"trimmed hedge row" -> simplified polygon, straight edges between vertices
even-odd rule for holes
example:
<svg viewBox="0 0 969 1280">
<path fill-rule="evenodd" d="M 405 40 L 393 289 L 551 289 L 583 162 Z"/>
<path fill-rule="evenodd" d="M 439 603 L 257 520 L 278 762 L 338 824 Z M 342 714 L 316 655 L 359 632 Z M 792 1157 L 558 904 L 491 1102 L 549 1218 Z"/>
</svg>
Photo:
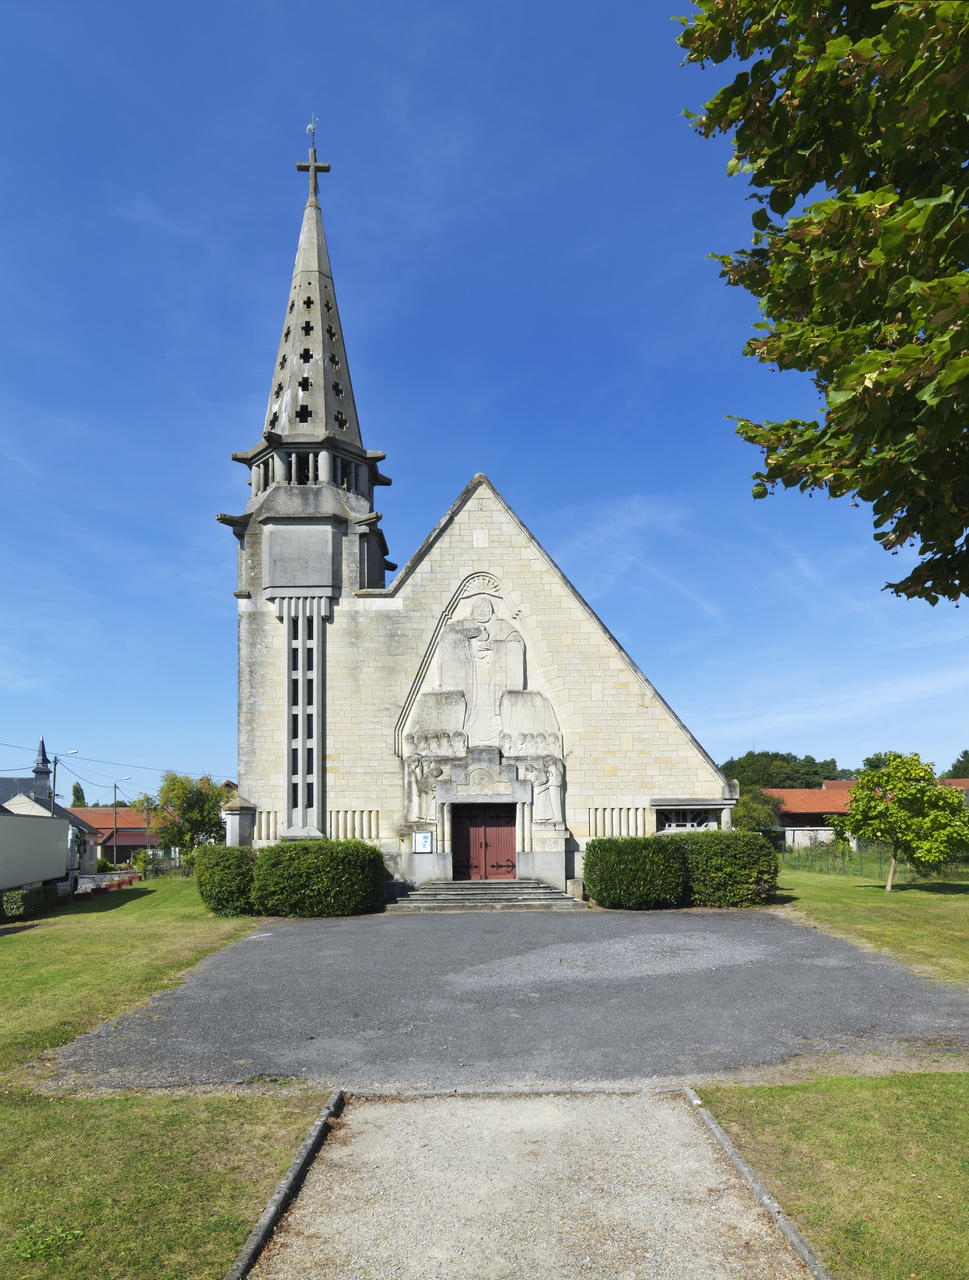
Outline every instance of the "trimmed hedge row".
<svg viewBox="0 0 969 1280">
<path fill-rule="evenodd" d="M 385 866 L 380 850 L 359 840 L 320 840 L 288 841 L 256 850 L 230 846 L 202 846 L 196 849 L 195 871 L 202 903 L 219 916 L 252 914 L 302 917 L 343 916 L 378 910 L 384 901 Z"/>
<path fill-rule="evenodd" d="M 603 907 L 633 909 L 689 905 L 703 907 L 755 907 L 770 901 L 777 889 L 778 856 L 765 836 L 756 832 L 712 830 L 663 834 L 645 837 L 601 838 L 588 841 L 585 854 L 584 875 L 588 896 Z"/>
<path fill-rule="evenodd" d="M 33 888 L 9 890 L 0 894 L 0 921 L 13 921 L 29 919 L 41 914 L 52 907 L 57 897 L 56 887 L 49 885 L 41 885 Z"/>
</svg>

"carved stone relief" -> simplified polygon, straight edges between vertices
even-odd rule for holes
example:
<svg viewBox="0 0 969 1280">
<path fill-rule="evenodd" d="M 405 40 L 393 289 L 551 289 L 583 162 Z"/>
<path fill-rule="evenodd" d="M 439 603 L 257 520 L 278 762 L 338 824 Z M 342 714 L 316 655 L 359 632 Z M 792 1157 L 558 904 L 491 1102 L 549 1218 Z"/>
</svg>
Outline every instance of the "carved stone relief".
<svg viewBox="0 0 969 1280">
<path fill-rule="evenodd" d="M 562 737 L 553 707 L 541 691 L 529 687 L 526 643 L 496 579 L 489 575 L 475 575 L 443 617 L 420 684 L 403 725 L 402 740 L 406 822 L 414 823 L 432 821 L 441 798 L 468 800 L 514 793 L 515 801 L 531 798 L 535 822 L 560 825 L 564 822 L 564 770 Z M 478 757 L 494 753 L 494 768 L 481 766 Z"/>
</svg>

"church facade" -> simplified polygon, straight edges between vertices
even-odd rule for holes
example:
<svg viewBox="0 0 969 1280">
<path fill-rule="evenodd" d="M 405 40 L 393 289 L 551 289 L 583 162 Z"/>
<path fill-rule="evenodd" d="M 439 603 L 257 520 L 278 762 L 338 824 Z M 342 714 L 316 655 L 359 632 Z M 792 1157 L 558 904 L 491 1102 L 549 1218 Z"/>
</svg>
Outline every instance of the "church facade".
<svg viewBox="0 0 969 1280">
<path fill-rule="evenodd" d="M 249 470 L 250 495 L 242 516 L 219 515 L 239 539 L 239 793 L 227 812 L 228 843 L 261 845 L 304 836 L 355 837 L 380 846 L 392 874 L 415 885 L 433 880 L 536 878 L 560 888 L 580 873 L 585 842 L 596 835 L 634 835 L 699 826 L 728 826 L 736 792 L 484 474 L 474 477 L 404 567 L 394 576 L 373 495 L 390 482 L 379 469 L 385 455 L 364 446 L 356 413 L 319 204 L 315 148 L 308 161 L 309 191 L 262 436 L 251 449 L 232 455 Z"/>
</svg>

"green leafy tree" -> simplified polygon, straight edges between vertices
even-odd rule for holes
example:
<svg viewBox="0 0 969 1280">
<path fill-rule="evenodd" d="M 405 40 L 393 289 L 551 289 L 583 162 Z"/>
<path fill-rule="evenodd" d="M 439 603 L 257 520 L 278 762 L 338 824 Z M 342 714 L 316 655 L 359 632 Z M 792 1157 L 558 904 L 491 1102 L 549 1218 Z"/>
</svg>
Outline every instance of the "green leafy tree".
<svg viewBox="0 0 969 1280">
<path fill-rule="evenodd" d="M 868 841 L 886 843 L 893 851 L 885 892 L 891 891 L 899 857 L 927 868 L 961 856 L 969 849 L 969 814 L 962 791 L 936 783 L 933 764 L 921 762 L 918 754 L 889 753 L 884 767 L 863 770 L 850 793 L 848 813 L 827 818 L 841 840 L 850 834 Z"/>
<path fill-rule="evenodd" d="M 727 777 L 735 779 L 739 782 L 742 794 L 745 789 L 770 787 L 789 788 L 820 788 L 823 780 L 845 776 L 847 771 L 839 770 L 835 759 L 817 760 L 811 755 L 800 757 L 794 754 L 768 751 L 750 751 L 738 758 L 731 758 L 720 766 Z"/>
<path fill-rule="evenodd" d="M 885 768 L 890 756 L 903 754 L 895 751 L 890 750 L 888 751 L 878 751 L 863 759 L 862 766 L 863 770 L 873 770 Z"/>
<path fill-rule="evenodd" d="M 225 841 L 225 827 L 221 809 L 233 794 L 231 787 L 216 784 L 208 775 L 195 778 L 170 772 L 164 773 L 157 796 L 141 795 L 134 806 L 150 815 L 152 842 L 155 847 L 176 847 L 184 858 L 199 844 Z"/>
<path fill-rule="evenodd" d="M 942 779 L 962 779 L 969 778 L 969 749 L 964 749 L 956 759 L 950 768 L 940 775 Z"/>
<path fill-rule="evenodd" d="M 749 788 L 742 791 L 732 811 L 732 827 L 736 830 L 758 832 L 769 838 L 779 824 L 780 799 L 766 794 L 757 788 Z"/>
<path fill-rule="evenodd" d="M 735 149 L 727 174 L 746 173 L 755 204 L 752 248 L 716 256 L 726 280 L 758 297 L 764 317 L 744 351 L 774 368 L 810 371 L 825 405 L 822 420 L 737 421 L 740 437 L 764 449 L 763 469 L 755 474 L 754 497 L 764 497 L 776 484 L 860 499 L 872 504 L 876 540 L 889 550 L 913 542 L 920 558 L 914 570 L 887 587 L 896 594 L 935 602 L 969 593 L 969 249 L 969 5 L 962 0 L 699 0 L 680 37 L 688 62 L 731 62 L 732 79 L 691 119 L 702 136 L 732 131 Z"/>
<path fill-rule="evenodd" d="M 86 801 L 82 785 L 78 781 L 74 781 L 72 788 L 72 792 L 71 807 L 86 807 Z"/>
</svg>

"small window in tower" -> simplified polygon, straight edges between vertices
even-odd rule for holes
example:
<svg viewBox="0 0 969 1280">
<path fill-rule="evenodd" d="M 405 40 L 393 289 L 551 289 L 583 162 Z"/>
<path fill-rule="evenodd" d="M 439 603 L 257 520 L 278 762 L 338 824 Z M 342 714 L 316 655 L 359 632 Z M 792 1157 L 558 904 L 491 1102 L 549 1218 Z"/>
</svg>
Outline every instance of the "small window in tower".
<svg viewBox="0 0 969 1280">
<path fill-rule="evenodd" d="M 291 786 L 291 807 L 294 809 L 298 809 L 299 805 L 299 785 L 297 782 L 293 782 Z"/>
<path fill-rule="evenodd" d="M 269 427 L 273 428 L 277 425 L 278 419 L 278 413 L 274 410 L 269 420 Z"/>
<path fill-rule="evenodd" d="M 279 367 L 280 369 L 284 368 L 287 362 L 287 355 L 288 354 L 284 353 L 281 358 L 279 362 Z"/>
<path fill-rule="evenodd" d="M 306 619 L 306 637 L 308 641 L 312 641 L 314 638 L 314 621 L 312 616 L 308 616 Z"/>
<path fill-rule="evenodd" d="M 342 410 L 338 410 L 333 419 L 341 430 L 345 430 L 348 421 Z"/>
<path fill-rule="evenodd" d="M 306 750 L 306 773 L 312 773 L 314 769 L 314 751 L 312 747 L 308 747 Z"/>
<path fill-rule="evenodd" d="M 296 739 L 299 735 L 299 717 L 298 713 L 293 713 L 291 717 L 291 738 Z"/>
<path fill-rule="evenodd" d="M 324 301 L 323 305 L 328 314 L 332 312 L 334 306 L 328 296 Z"/>
<path fill-rule="evenodd" d="M 274 393 L 274 398 L 278 399 L 282 393 L 283 389 L 283 383 L 281 382 L 277 384 Z"/>
<path fill-rule="evenodd" d="M 309 377 L 305 375 L 299 379 L 299 389 L 304 392 L 308 391 L 312 385 Z"/>
<path fill-rule="evenodd" d="M 309 336 L 314 330 L 314 326 L 311 320 L 307 319 L 302 326 L 302 331 L 304 335 Z"/>
<path fill-rule="evenodd" d="M 344 393 L 342 386 L 338 381 L 334 381 L 331 385 L 332 390 L 338 399 L 342 399 Z"/>
<path fill-rule="evenodd" d="M 299 776 L 299 750 L 295 747 L 291 749 L 291 774 Z"/>
<path fill-rule="evenodd" d="M 307 808 L 312 808 L 314 804 L 314 787 L 312 782 L 306 782 L 306 802 Z"/>
<path fill-rule="evenodd" d="M 293 641 L 297 641 L 299 638 L 299 622 L 298 618 L 293 618 L 291 621 L 291 637 Z"/>
<path fill-rule="evenodd" d="M 287 341 L 289 338 L 291 333 L 291 329 L 288 324 L 284 332 L 284 341 Z"/>
<path fill-rule="evenodd" d="M 331 353 L 328 358 L 330 363 L 334 368 L 334 369 L 338 369 L 340 365 L 340 361 L 339 356 L 334 353 Z"/>
<path fill-rule="evenodd" d="M 299 696 L 300 692 L 298 679 L 293 679 L 291 682 L 291 700 L 293 705 L 299 705 Z"/>
<path fill-rule="evenodd" d="M 331 342 L 336 341 L 337 334 L 335 329 L 332 324 L 328 324 L 326 331 L 327 335 Z"/>
<path fill-rule="evenodd" d="M 308 678 L 306 682 L 306 695 L 307 703 L 312 703 L 314 699 L 314 683 L 312 678 Z"/>
<path fill-rule="evenodd" d="M 312 296 L 308 295 L 304 298 L 303 303 L 304 308 L 308 311 L 312 309 L 313 303 Z"/>
<path fill-rule="evenodd" d="M 308 421 L 312 416 L 312 410 L 306 405 L 304 404 L 299 406 L 296 415 L 297 421 L 304 423 Z M 301 480 L 297 483 L 304 483 L 309 482 Z"/>
<path fill-rule="evenodd" d="M 291 314 L 295 307 L 295 298 L 293 301 L 292 299 L 289 308 L 289 314 L 290 312 Z"/>
<path fill-rule="evenodd" d="M 298 647 L 293 647 L 291 653 L 291 659 L 292 663 L 291 670 L 296 673 L 299 669 L 299 651 Z"/>
<path fill-rule="evenodd" d="M 306 652 L 306 667 L 307 671 L 312 671 L 314 667 L 314 651 L 312 648 L 308 648 Z"/>
<path fill-rule="evenodd" d="M 296 467 L 296 483 L 299 485 L 305 485 L 309 484 L 309 453 L 299 453 L 295 455 Z M 310 415 L 307 409 L 305 416 L 302 416 L 302 410 L 306 406 L 302 406 L 299 416 L 300 421 L 306 421 Z"/>
<path fill-rule="evenodd" d="M 312 713 L 306 715 L 306 734 L 307 738 L 312 739 L 314 735 L 314 717 Z"/>
<path fill-rule="evenodd" d="M 300 358 L 303 364 L 310 362 L 313 357 L 312 351 L 307 347 L 302 350 L 300 354 Z"/>
</svg>

